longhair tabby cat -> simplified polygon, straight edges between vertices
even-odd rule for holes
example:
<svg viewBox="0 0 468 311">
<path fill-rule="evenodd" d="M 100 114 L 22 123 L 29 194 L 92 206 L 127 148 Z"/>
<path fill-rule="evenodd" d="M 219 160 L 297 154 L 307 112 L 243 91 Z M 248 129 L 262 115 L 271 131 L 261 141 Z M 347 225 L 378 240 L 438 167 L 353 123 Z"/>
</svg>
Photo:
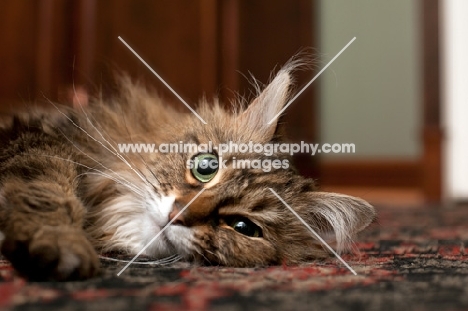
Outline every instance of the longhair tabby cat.
<svg viewBox="0 0 468 311">
<path fill-rule="evenodd" d="M 268 188 L 272 189 L 312 227 L 339 251 L 346 249 L 357 232 L 365 228 L 375 217 L 374 208 L 363 200 L 345 195 L 317 191 L 313 180 L 302 177 L 291 166 L 266 172 L 257 168 L 233 169 L 230 164 L 233 159 L 291 159 L 282 152 L 269 157 L 256 153 L 223 153 L 223 159 L 228 159 L 226 166 L 212 169 L 186 166 L 189 160 L 216 161 L 218 154 L 162 153 L 120 153 L 117 147 L 118 142 L 207 144 L 210 140 L 214 145 L 231 141 L 235 143 L 268 143 L 280 141 L 276 122 L 267 124 L 286 104 L 292 93 L 292 72 L 299 62 L 293 61 L 286 64 L 246 108 L 239 108 L 234 112 L 225 110 L 215 99 L 212 103 L 201 101 L 196 111 L 207 122 L 206 126 L 192 113 L 177 112 L 145 88 L 125 78 L 121 79 L 119 95 L 106 100 L 94 99 L 85 107 L 74 109 L 52 104 L 50 109 L 37 109 L 14 115 L 0 125 L 0 230 L 4 235 L 1 251 L 19 273 L 33 280 L 65 280 L 90 278 L 97 274 L 99 267 L 98 253 L 117 251 L 135 255 L 198 194 L 205 189 L 170 226 L 142 253 L 151 257 L 190 261 L 203 264 L 243 267 L 282 264 L 298 264 L 329 255 L 328 251 Z"/>
</svg>

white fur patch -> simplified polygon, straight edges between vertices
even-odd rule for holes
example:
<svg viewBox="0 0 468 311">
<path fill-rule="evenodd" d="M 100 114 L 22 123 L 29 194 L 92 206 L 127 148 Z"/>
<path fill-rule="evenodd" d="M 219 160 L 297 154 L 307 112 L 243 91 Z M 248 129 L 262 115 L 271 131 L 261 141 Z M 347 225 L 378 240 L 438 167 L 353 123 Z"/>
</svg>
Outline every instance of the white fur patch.
<svg viewBox="0 0 468 311">
<path fill-rule="evenodd" d="M 143 248 L 147 246 L 143 254 L 153 257 L 161 258 L 176 254 L 184 256 L 189 254 L 190 245 L 188 245 L 191 235 L 191 229 L 181 230 L 180 226 L 171 226 L 166 228 L 164 232 L 160 233 L 169 222 L 169 213 L 172 211 L 175 198 L 174 196 L 158 196 L 152 191 L 145 191 L 146 196 L 143 198 L 130 193 L 120 196 L 109 201 L 103 209 L 107 215 L 113 215 L 107 219 L 106 225 L 103 229 L 107 231 L 115 232 L 109 243 L 111 249 L 124 249 L 133 254 L 139 253 Z M 161 234 L 151 244 L 147 244 L 158 234 Z"/>
</svg>

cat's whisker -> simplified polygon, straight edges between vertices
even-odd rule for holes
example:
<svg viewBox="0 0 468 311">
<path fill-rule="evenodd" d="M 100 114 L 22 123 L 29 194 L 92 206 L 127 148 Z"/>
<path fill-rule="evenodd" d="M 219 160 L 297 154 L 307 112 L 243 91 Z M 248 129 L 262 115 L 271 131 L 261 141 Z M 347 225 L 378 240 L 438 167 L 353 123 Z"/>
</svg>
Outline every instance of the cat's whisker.
<svg viewBox="0 0 468 311">
<path fill-rule="evenodd" d="M 137 173 L 137 171 L 133 169 L 132 165 L 134 166 L 136 165 L 131 161 L 131 165 L 129 162 L 122 154 L 118 152 L 118 151 L 114 146 L 114 145 L 109 142 L 109 140 L 105 138 L 103 134 L 93 123 L 84 109 L 80 103 L 80 107 L 87 120 L 87 121 L 92 127 L 100 136 L 109 146 L 115 152 L 114 156 L 115 155 L 131 168 L 145 183 L 145 181 L 149 184 L 151 184 L 148 180 L 144 174 L 143 175 L 139 169 Z M 138 174 L 139 171 L 141 175 Z M 114 144 L 116 143 L 113 140 Z M 112 140 L 110 137 L 109 139 Z"/>
<path fill-rule="evenodd" d="M 89 116 L 86 112 L 77 94 L 76 89 L 74 83 L 73 85 L 73 89 L 76 99 L 77 97 L 78 104 L 87 121 L 91 126 L 101 137 L 114 151 L 114 152 L 118 153 L 114 146 L 103 136 L 102 131 L 98 130 L 97 128 L 91 120 Z M 113 140 L 114 144 L 116 143 Z M 95 121 L 94 117 L 93 120 Z M 111 138 L 108 139 L 112 140 Z"/>
<path fill-rule="evenodd" d="M 140 154 L 138 154 L 142 161 L 142 162 L 155 179 L 158 184 L 160 185 L 161 184 L 159 180 L 155 174 L 151 169 L 146 161 Z M 147 179 L 146 175 L 145 175 L 141 172 L 144 177 L 145 177 L 149 184 L 150 184 L 154 187 L 152 188 L 157 188 Z"/>
<path fill-rule="evenodd" d="M 115 148 L 114 145 L 117 145 L 115 141 L 108 135 L 107 139 L 104 137 L 102 133 L 106 133 L 105 130 L 100 129 L 99 131 L 97 128 L 91 120 L 91 117 L 96 124 L 97 124 L 96 120 L 88 115 L 82 106 L 80 101 L 78 100 L 80 107 L 88 122 L 102 138 L 113 150 L 124 158 L 124 160 L 130 161 L 132 165 L 135 166 L 135 164 L 129 159 L 125 159 L 124 155 L 119 153 Z M 143 163 L 151 173 L 158 183 L 160 183 L 158 179 L 155 175 L 150 168 L 147 163 L 139 153 L 138 155 L 141 159 Z M 152 183 L 141 170 L 137 168 L 138 172 L 142 175 L 147 182 L 147 184 L 151 186 L 155 189 L 157 188 L 152 184 Z M 125 128 L 131 140 L 131 136 L 126 125 L 125 118 L 124 120 Z M 113 146 L 108 140 L 112 141 L 114 144 Z M 74 89 L 75 93 L 76 95 L 76 91 Z"/>
<path fill-rule="evenodd" d="M 88 168 L 97 172 L 87 172 L 80 174 L 75 177 L 75 179 L 81 176 L 86 175 L 96 175 L 104 177 L 112 180 L 118 184 L 122 185 L 126 187 L 138 195 L 144 198 L 144 194 L 140 191 L 140 189 L 131 183 L 130 182 L 126 183 L 106 173 L 94 168 Z M 67 160 L 62 158 L 61 158 L 63 160 Z"/>
<path fill-rule="evenodd" d="M 134 264 L 145 265 L 158 265 L 162 266 L 165 265 L 169 265 L 181 260 L 182 258 L 181 256 L 177 255 L 171 255 L 171 256 L 153 261 L 139 262 L 138 261 L 134 262 Z M 131 261 L 125 260 L 99 255 L 99 258 L 102 259 L 111 261 L 127 263 Z"/>
<path fill-rule="evenodd" d="M 132 167 L 128 161 L 119 154 L 121 153 L 116 153 L 111 150 L 107 147 L 100 141 L 90 134 L 83 128 L 77 124 L 67 115 L 60 110 L 57 105 L 56 105 L 48 98 L 43 94 L 43 97 L 52 105 L 56 108 L 59 113 L 63 115 L 66 119 L 70 121 L 72 125 L 76 127 L 84 133 L 90 138 L 94 141 L 99 144 L 106 150 L 117 157 L 132 170 L 142 181 L 146 183 L 146 180 Z M 108 140 L 103 139 L 108 143 L 109 144 Z M 112 145 L 111 147 L 115 149 Z M 100 133 L 99 130 L 98 133 Z"/>
<path fill-rule="evenodd" d="M 110 179 L 116 182 L 125 186 L 136 193 L 142 197 L 144 197 L 143 193 L 141 193 L 139 189 L 133 185 L 124 183 L 113 177 L 95 168 L 90 167 L 81 163 L 68 159 L 57 156 L 48 155 L 40 154 L 35 154 L 35 156 L 41 156 L 58 159 L 72 163 L 86 168 L 90 170 L 96 171 L 102 176 Z M 90 173 L 92 172 L 87 172 Z"/>
<path fill-rule="evenodd" d="M 125 186 L 138 195 L 144 198 L 144 193 L 141 192 L 128 184 L 124 183 L 123 183 L 117 179 L 112 177 L 112 176 L 106 174 L 95 172 L 88 172 L 86 173 L 81 174 L 84 175 L 96 175 L 104 177 L 112 180 L 117 183 L 122 185 Z"/>
<path fill-rule="evenodd" d="M 134 192 L 144 198 L 144 194 L 138 186 L 131 182 L 125 179 L 121 178 L 121 176 L 114 172 L 119 178 L 116 177 L 94 168 L 89 168 L 91 169 L 97 172 L 98 173 L 87 172 L 82 174 L 93 174 L 100 175 L 107 178 L 112 180 L 121 185 L 125 186 Z"/>
<path fill-rule="evenodd" d="M 124 124 L 124 127 L 131 142 L 134 143 L 132 139 L 132 137 L 128 128 L 124 113 L 123 114 L 122 107 L 119 107 L 122 109 L 120 109 L 122 120 Z M 155 179 L 159 185 L 160 184 L 161 184 L 159 180 L 151 169 L 146 161 L 141 155 L 142 154 L 138 154 L 142 162 Z M 152 185 L 152 183 L 147 179 L 150 184 Z M 146 179 L 146 177 L 143 173 L 143 175 Z M 157 188 L 154 186 L 153 184 L 153 188 Z"/>
<path fill-rule="evenodd" d="M 182 256 L 175 254 L 168 257 L 158 260 L 158 261 L 161 265 L 166 264 L 164 265 L 172 264 L 176 262 L 181 260 L 182 258 Z"/>
<path fill-rule="evenodd" d="M 129 184 L 131 184 L 131 182 L 130 182 L 122 176 L 113 170 L 107 167 L 99 161 L 94 158 L 82 150 L 71 140 L 59 129 L 57 129 L 76 149 L 89 158 L 93 161 L 98 164 L 105 169 L 108 170 L 116 175 L 122 180 L 123 180 Z"/>
<path fill-rule="evenodd" d="M 195 249 L 195 252 L 199 254 L 201 256 L 211 265 L 212 265 L 211 261 L 200 251 L 197 249 Z M 215 254 L 207 249 L 205 251 L 213 255 L 214 256 Z"/>
<path fill-rule="evenodd" d="M 97 169 L 94 167 L 90 167 L 75 161 L 56 156 L 53 157 L 55 158 L 74 163 L 74 164 L 79 165 L 86 168 L 97 172 L 95 173 L 87 172 L 77 175 L 74 180 L 79 177 L 83 175 L 89 174 L 93 174 L 101 176 L 112 180 L 119 184 L 125 186 L 135 193 L 141 196 L 142 197 L 144 197 L 144 195 L 136 185 L 125 179 L 113 171 L 109 169 L 111 171 L 121 178 L 122 179 L 119 179 L 107 173 Z M 43 155 L 42 156 L 51 157 L 53 156 Z"/>
<path fill-rule="evenodd" d="M 152 184 L 150 180 L 149 181 L 147 177 L 139 168 L 138 170 L 147 181 L 147 182 L 155 191 L 155 193 L 159 195 L 158 189 Z M 148 165 L 145 163 L 144 163 L 147 168 L 149 169 Z M 156 175 L 155 177 L 153 173 L 153 175 L 156 179 Z M 160 182 L 157 179 L 158 183 Z M 150 169 L 151 174 L 152 173 Z"/>
<path fill-rule="evenodd" d="M 87 120 L 87 121 L 92 127 L 101 137 L 109 146 L 114 151 L 116 156 L 118 157 L 131 168 L 133 168 L 132 167 L 126 158 L 120 153 L 118 151 L 109 141 L 110 139 L 115 145 L 115 141 L 113 141 L 110 137 L 106 139 L 103 134 L 103 130 L 99 130 L 94 124 L 91 120 L 81 104 L 80 103 L 80 107 Z M 130 161 L 132 165 L 136 166 L 135 165 L 132 161 Z M 144 175 L 141 176 L 144 176 L 147 181 L 149 182 Z M 140 169 L 138 171 L 141 173 Z"/>
</svg>

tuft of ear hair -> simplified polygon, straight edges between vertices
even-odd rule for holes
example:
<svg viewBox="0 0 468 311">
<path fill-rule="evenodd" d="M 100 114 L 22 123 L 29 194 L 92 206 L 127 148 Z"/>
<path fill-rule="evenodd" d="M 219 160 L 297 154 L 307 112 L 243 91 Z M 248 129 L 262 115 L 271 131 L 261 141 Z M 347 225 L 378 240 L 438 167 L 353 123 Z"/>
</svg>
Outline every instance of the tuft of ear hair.
<svg viewBox="0 0 468 311">
<path fill-rule="evenodd" d="M 343 194 L 324 192 L 311 192 L 306 194 L 307 197 L 305 201 L 309 204 L 304 216 L 312 227 L 318 228 L 319 233 L 324 239 L 336 245 L 336 250 L 339 252 L 346 250 L 354 239 L 356 234 L 368 226 L 376 217 L 376 213 L 373 207 L 369 203 L 362 199 Z"/>
<path fill-rule="evenodd" d="M 251 131 L 256 133 L 266 141 L 271 140 L 275 132 L 278 122 L 276 116 L 288 102 L 291 97 L 292 89 L 294 82 L 291 74 L 300 67 L 306 67 L 307 63 L 303 58 L 293 58 L 277 72 L 276 76 L 272 80 L 257 97 L 253 100 L 245 111 L 239 115 L 239 125 Z M 271 124 L 267 124 L 274 118 L 275 118 Z"/>
</svg>

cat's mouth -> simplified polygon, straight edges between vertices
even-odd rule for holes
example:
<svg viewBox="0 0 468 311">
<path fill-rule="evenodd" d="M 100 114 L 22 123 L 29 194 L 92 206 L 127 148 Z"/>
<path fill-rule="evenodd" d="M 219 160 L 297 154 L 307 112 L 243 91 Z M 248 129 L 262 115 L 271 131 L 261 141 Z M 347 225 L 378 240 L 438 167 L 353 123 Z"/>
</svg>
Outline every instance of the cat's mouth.
<svg viewBox="0 0 468 311">
<path fill-rule="evenodd" d="M 153 225 L 151 230 L 143 230 L 143 240 L 147 248 L 144 252 L 147 256 L 158 258 L 164 258 L 175 255 L 185 259 L 190 257 L 190 242 L 193 235 L 189 228 L 170 224 L 168 223 L 164 226 Z M 133 250 L 133 252 L 138 253 L 144 245 L 140 245 Z"/>
<path fill-rule="evenodd" d="M 175 254 L 187 258 L 191 255 L 191 248 L 193 237 L 193 232 L 190 228 L 178 225 L 170 224 L 162 233 L 162 237 Z"/>
</svg>

